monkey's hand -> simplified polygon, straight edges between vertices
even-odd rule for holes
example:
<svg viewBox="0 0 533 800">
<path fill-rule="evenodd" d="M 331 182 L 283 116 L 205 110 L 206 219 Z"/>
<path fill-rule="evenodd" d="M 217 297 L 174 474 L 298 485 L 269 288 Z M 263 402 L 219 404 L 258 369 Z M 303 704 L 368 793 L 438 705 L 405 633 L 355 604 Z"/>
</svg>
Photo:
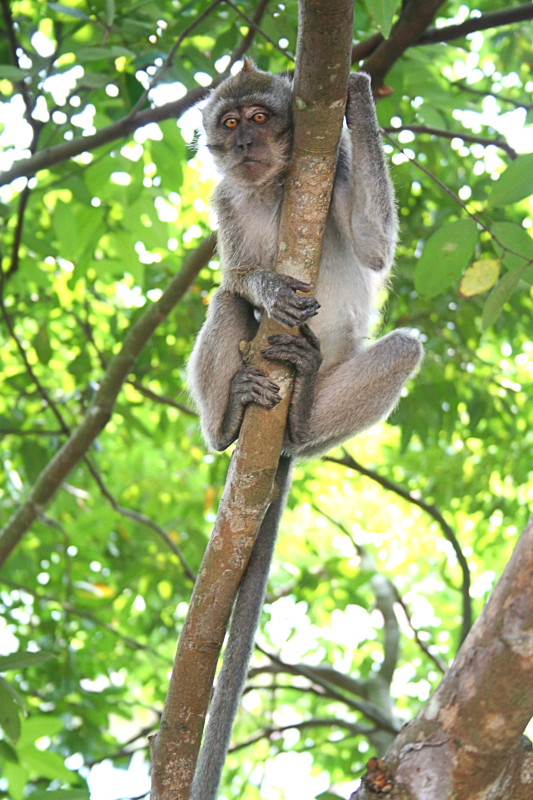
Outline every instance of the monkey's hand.
<svg viewBox="0 0 533 800">
<path fill-rule="evenodd" d="M 269 337 L 269 347 L 261 352 L 266 359 L 279 361 L 291 365 L 295 371 L 294 385 L 288 419 L 288 432 L 290 443 L 297 444 L 307 441 L 309 434 L 309 418 L 314 401 L 318 371 L 322 360 L 319 341 L 307 324 L 300 325 L 301 336 L 294 336 L 290 334 L 280 334 Z"/>
<path fill-rule="evenodd" d="M 261 292 L 264 310 L 272 318 L 289 327 L 296 327 L 317 314 L 321 304 L 313 297 L 303 297 L 297 294 L 298 291 L 309 292 L 312 287 L 308 284 L 289 276 L 276 273 L 269 270 L 262 270 L 261 281 Z"/>
</svg>

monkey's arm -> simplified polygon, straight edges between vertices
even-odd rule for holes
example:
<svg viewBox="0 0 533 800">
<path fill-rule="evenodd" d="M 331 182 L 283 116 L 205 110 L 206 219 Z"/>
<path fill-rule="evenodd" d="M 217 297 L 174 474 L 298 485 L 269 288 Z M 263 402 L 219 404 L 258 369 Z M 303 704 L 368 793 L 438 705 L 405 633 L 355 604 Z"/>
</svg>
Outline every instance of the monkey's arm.
<svg viewBox="0 0 533 800">
<path fill-rule="evenodd" d="M 351 165 L 349 181 L 352 209 L 352 227 L 355 248 L 363 264 L 374 270 L 389 270 L 393 262 L 397 231 L 397 221 L 393 190 L 383 152 L 380 130 L 371 90 L 370 77 L 364 73 L 351 73 L 346 114 L 351 142 Z"/>
<path fill-rule="evenodd" d="M 267 313 L 267 315 L 288 327 L 295 327 L 316 315 L 321 304 L 313 297 L 303 297 L 297 294 L 298 291 L 308 292 L 312 289 L 310 285 L 287 275 L 279 274 L 268 268 L 241 266 L 230 267 L 225 262 L 223 284 L 225 288 L 245 298 L 253 306 Z"/>
<path fill-rule="evenodd" d="M 237 437 L 245 405 L 264 389 L 265 395 L 272 396 L 272 387 L 262 384 L 260 377 L 255 374 L 250 375 L 247 382 L 239 346 L 241 341 L 249 341 L 255 334 L 257 326 L 251 306 L 243 299 L 220 288 L 212 298 L 206 320 L 197 338 L 188 366 L 188 381 L 192 397 L 200 412 L 203 434 L 210 447 L 219 450 L 224 449 Z"/>
</svg>

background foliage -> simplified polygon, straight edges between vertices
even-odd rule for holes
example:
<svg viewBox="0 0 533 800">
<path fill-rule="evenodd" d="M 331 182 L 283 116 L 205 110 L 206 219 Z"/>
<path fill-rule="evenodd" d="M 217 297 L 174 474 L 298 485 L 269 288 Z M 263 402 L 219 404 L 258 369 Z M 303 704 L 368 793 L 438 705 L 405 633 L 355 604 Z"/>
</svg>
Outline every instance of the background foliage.
<svg viewBox="0 0 533 800">
<path fill-rule="evenodd" d="M 459 644 L 470 592 L 475 615 L 482 606 L 526 521 L 533 490 L 530 452 L 533 438 L 531 314 L 533 157 L 531 149 L 531 23 L 526 20 L 411 48 L 391 67 L 379 106 L 402 223 L 395 278 L 383 309 L 382 332 L 401 325 L 419 329 L 427 352 L 424 366 L 392 418 L 324 460 L 300 464 L 278 550 L 256 658 L 226 777 L 228 797 L 313 797 L 323 791 L 349 797 L 366 760 L 427 699 Z M 185 365 L 212 291 L 221 278 L 213 258 L 147 345 L 119 395 L 112 419 L 9 559 L 1 574 L 0 695 L 0 797 L 21 798 L 86 798 L 88 774 L 95 798 L 144 796 L 141 759 L 163 703 L 178 633 L 224 483 L 229 454 L 206 454 L 185 388 Z M 28 180 L 22 176 L 0 188 L 1 271 L 0 521 L 6 523 L 73 428 L 84 418 L 107 366 L 132 325 L 157 298 L 211 228 L 209 201 L 215 178 L 197 132 L 200 113 L 190 110 L 50 165 Z M 16 160 L 86 137 L 135 113 L 187 95 L 224 69 L 251 29 L 246 18 L 263 11 L 250 53 L 261 68 L 277 72 L 290 68 L 296 40 L 297 2 L 150 2 L 1 0 L 5 34 L 0 40 L 0 165 L 8 171 Z M 387 29 L 397 3 L 356 3 L 356 42 Z M 496 2 L 462 3 L 448 0 L 435 24 L 440 27 L 496 11 Z M 103 760 L 136 775 L 133 789 L 125 772 L 115 785 L 97 783 Z M 402 650 L 394 650 L 399 625 Z"/>
</svg>

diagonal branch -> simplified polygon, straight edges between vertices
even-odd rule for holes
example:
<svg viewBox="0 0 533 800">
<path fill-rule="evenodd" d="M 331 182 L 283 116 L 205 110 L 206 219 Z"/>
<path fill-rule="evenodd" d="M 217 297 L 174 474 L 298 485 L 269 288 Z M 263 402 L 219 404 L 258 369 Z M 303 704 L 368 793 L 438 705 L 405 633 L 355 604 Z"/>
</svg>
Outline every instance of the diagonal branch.
<svg viewBox="0 0 533 800">
<path fill-rule="evenodd" d="M 471 18 L 461 23 L 427 30 L 419 39 L 417 44 L 427 44 L 445 42 L 460 38 L 474 32 L 516 23 L 533 19 L 533 4 L 531 2 L 512 8 L 508 8 Z"/>
<path fill-rule="evenodd" d="M 372 82 L 375 90 L 379 90 L 383 83 L 386 74 L 407 49 L 416 44 L 434 18 L 438 10 L 445 0 L 408 0 L 403 4 L 400 18 L 394 27 L 389 38 L 382 41 L 365 62 L 365 70 L 372 75 Z"/>
<path fill-rule="evenodd" d="M 461 588 L 461 592 L 463 600 L 463 617 L 460 642 L 464 640 L 472 624 L 472 608 L 470 594 L 470 571 L 468 564 L 456 535 L 437 507 L 428 503 L 400 485 L 370 469 L 366 468 L 354 459 L 348 452 L 344 451 L 344 456 L 340 459 L 325 455 L 324 460 L 348 467 L 373 480 L 389 491 L 393 492 L 407 501 L 417 506 L 430 515 L 440 526 L 445 538 L 450 542 L 456 555 L 463 577 Z"/>
<path fill-rule="evenodd" d="M 160 729 L 151 741 L 153 769 L 152 800 L 188 800 L 194 774 L 204 722 L 218 659 L 235 596 L 252 551 L 259 528 L 273 496 L 276 472 L 282 447 L 291 389 L 290 370 L 280 366 L 276 368 L 276 383 L 282 388 L 283 400 L 270 412 L 258 406 L 248 406 L 240 433 L 238 446 L 233 456 L 217 520 L 194 590 L 185 624 L 181 634 Z M 293 161 L 286 181 L 279 240 L 280 244 L 276 269 L 288 273 L 291 265 L 302 264 L 303 274 L 296 276 L 310 283 L 316 281 L 321 252 L 321 243 L 327 216 L 347 93 L 353 19 L 353 0 L 330 0 L 327 4 L 309 0 L 302 0 L 299 7 L 300 21 L 293 105 L 294 123 Z M 266 346 L 266 337 L 280 328 L 264 316 L 256 342 L 258 350 Z"/>
<path fill-rule="evenodd" d="M 384 132 L 397 134 L 402 131 L 410 131 L 414 133 L 421 133 L 448 139 L 460 139 L 466 142 L 482 144 L 484 146 L 493 146 L 505 151 L 513 161 L 518 157 L 518 153 L 504 139 L 492 139 L 488 137 L 482 137 L 477 135 L 469 134 L 463 131 L 458 132 L 416 124 L 406 124 L 398 127 L 390 126 L 383 128 Z"/>
<path fill-rule="evenodd" d="M 448 800 L 452 798 L 511 798 L 515 800 L 530 800 L 533 757 L 530 746 L 524 747 L 522 734 L 533 713 L 533 660 L 531 656 L 533 633 L 533 517 L 517 544 L 514 552 L 489 600 L 437 690 L 416 719 L 402 729 L 387 757 L 387 764 L 395 784 L 401 788 L 401 798 L 420 798 L 421 775 L 432 800 Z M 375 796 L 364 785 L 351 797 L 355 800 L 369 800 Z"/>
<path fill-rule="evenodd" d="M 183 269 L 168 286 L 159 300 L 151 306 L 130 329 L 118 354 L 112 359 L 86 416 L 78 427 L 39 476 L 28 498 L 14 515 L 0 531 L 0 568 L 35 520 L 48 504 L 68 474 L 85 455 L 92 443 L 109 421 L 118 393 L 145 345 L 156 328 L 168 315 L 186 291 L 200 270 L 214 253 L 214 237 L 209 237 L 186 259 Z"/>
</svg>

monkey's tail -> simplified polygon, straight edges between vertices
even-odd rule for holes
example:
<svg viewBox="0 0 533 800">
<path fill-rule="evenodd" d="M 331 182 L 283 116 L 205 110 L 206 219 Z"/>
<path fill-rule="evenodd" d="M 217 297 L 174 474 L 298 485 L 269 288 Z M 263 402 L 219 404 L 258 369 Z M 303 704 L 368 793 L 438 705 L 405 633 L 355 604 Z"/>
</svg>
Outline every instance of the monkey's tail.
<svg viewBox="0 0 533 800">
<path fill-rule="evenodd" d="M 276 475 L 278 494 L 269 507 L 262 522 L 247 568 L 244 574 L 234 606 L 223 664 L 209 708 L 209 716 L 193 782 L 190 800 L 216 800 L 222 772 L 230 742 L 233 724 L 244 688 L 262 608 L 279 525 L 287 501 L 292 479 L 293 460 L 287 456 L 281 456 Z"/>
</svg>

